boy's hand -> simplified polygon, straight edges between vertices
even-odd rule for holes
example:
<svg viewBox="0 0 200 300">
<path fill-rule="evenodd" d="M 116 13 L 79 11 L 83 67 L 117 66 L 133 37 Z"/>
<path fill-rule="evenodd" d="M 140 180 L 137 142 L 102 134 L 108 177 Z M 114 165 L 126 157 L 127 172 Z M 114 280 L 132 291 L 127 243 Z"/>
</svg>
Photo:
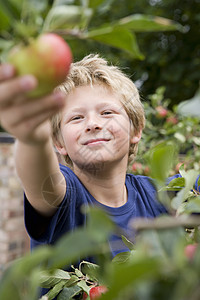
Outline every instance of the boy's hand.
<svg viewBox="0 0 200 300">
<path fill-rule="evenodd" d="M 30 99 L 26 96 L 27 91 L 33 90 L 37 85 L 37 79 L 31 75 L 28 75 L 20 77 L 16 77 L 14 67 L 8 64 L 0 65 L 0 118 L 1 126 L 8 132 L 22 142 L 26 144 L 34 144 L 46 142 L 49 138 L 51 133 L 50 124 L 48 120 L 51 116 L 57 112 L 63 107 L 65 102 L 64 95 L 60 93 L 56 93 L 37 99 Z"/>
</svg>

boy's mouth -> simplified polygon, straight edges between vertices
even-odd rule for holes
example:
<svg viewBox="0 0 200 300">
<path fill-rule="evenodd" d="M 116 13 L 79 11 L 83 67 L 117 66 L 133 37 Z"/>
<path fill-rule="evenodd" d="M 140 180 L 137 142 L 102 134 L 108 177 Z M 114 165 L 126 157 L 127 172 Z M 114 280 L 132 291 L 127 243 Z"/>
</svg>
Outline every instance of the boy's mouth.
<svg viewBox="0 0 200 300">
<path fill-rule="evenodd" d="M 97 139 L 91 139 L 86 141 L 83 145 L 84 145 L 99 144 L 103 142 L 107 142 L 110 140 L 108 139 L 103 138 L 99 138 Z"/>
</svg>

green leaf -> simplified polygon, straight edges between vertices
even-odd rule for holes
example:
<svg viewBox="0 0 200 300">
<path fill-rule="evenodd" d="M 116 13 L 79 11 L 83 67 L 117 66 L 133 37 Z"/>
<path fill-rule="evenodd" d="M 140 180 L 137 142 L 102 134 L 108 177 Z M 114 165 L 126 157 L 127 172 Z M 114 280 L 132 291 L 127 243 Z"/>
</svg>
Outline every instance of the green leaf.
<svg viewBox="0 0 200 300">
<path fill-rule="evenodd" d="M 108 26 L 109 27 L 104 27 L 90 31 L 85 35 L 85 37 L 113 47 L 118 48 L 129 53 L 133 58 L 142 59 L 140 60 L 145 59 L 143 55 L 139 50 L 135 35 L 131 33 L 128 29 L 116 27 Z"/>
<path fill-rule="evenodd" d="M 8 30 L 8 29 L 10 25 L 10 19 L 1 9 L 0 12 L 0 32 L 1 34 L 4 30 Z"/>
<path fill-rule="evenodd" d="M 50 247 L 46 246 L 42 246 L 34 251 L 33 253 L 30 253 L 23 257 L 13 263 L 10 269 L 13 279 L 14 278 L 17 280 L 22 276 L 28 275 L 32 270 L 32 269 L 41 265 L 42 262 L 43 264 L 47 263 L 48 259 L 53 256 L 54 252 L 54 250 Z"/>
<path fill-rule="evenodd" d="M 137 260 L 129 261 L 128 263 L 120 264 L 113 264 L 109 269 L 108 280 L 107 278 L 109 288 L 107 293 L 103 294 L 101 298 L 103 300 L 116 300 L 119 295 L 123 295 L 123 291 L 131 286 L 132 287 L 137 284 L 138 280 L 144 280 L 150 277 L 152 278 L 158 274 L 160 263 L 157 259 L 153 258 L 145 258 L 141 259 L 137 258 Z"/>
<path fill-rule="evenodd" d="M 70 279 L 65 282 L 65 286 L 68 287 L 74 286 L 79 280 L 79 279 L 76 275 L 72 275 Z"/>
<path fill-rule="evenodd" d="M 194 137 L 196 136 L 192 137 L 193 142 L 198 146 L 200 146 L 200 137 Z"/>
<path fill-rule="evenodd" d="M 83 258 L 89 255 L 95 254 L 94 255 L 102 250 L 102 245 L 98 245 L 97 240 L 96 240 L 89 234 L 87 230 L 81 229 L 79 229 L 74 232 L 70 233 L 63 237 L 61 239 L 57 244 L 55 250 L 55 255 L 52 259 L 49 266 L 59 268 L 63 267 L 63 265 L 68 265 L 73 263 L 79 260 L 79 258 Z"/>
<path fill-rule="evenodd" d="M 182 134 L 180 132 L 176 132 L 174 135 L 175 138 L 182 143 L 185 143 L 186 141 L 186 137 Z"/>
<path fill-rule="evenodd" d="M 82 209 L 87 211 L 88 220 L 88 224 L 87 229 L 90 235 L 94 237 L 93 238 L 99 242 L 104 241 L 108 238 L 110 234 L 114 231 L 116 226 L 110 218 L 106 213 L 106 212 L 99 208 L 100 207 L 96 207 L 88 208 L 90 207 L 86 207 Z"/>
<path fill-rule="evenodd" d="M 89 5 L 88 6 L 94 9 L 95 9 L 99 6 L 104 2 L 106 1 L 104 0 L 89 0 Z"/>
<path fill-rule="evenodd" d="M 123 235 L 121 236 L 122 238 L 122 240 L 125 245 L 126 245 L 129 250 L 134 250 L 135 247 L 134 244 Z"/>
<path fill-rule="evenodd" d="M 49 9 L 49 5 L 48 0 L 42 0 L 44 1 L 38 0 L 28 0 L 27 2 L 26 0 L 26 7 L 24 2 L 23 5 L 25 6 L 23 6 L 26 11 L 27 9 L 28 15 L 32 9 L 32 12 L 34 9 L 34 12 L 38 15 L 40 13 L 46 12 L 46 10 L 48 11 Z"/>
<path fill-rule="evenodd" d="M 104 253 L 109 251 L 108 238 L 115 228 L 114 224 L 108 216 L 103 211 L 98 208 L 88 208 L 88 216 L 87 214 L 88 222 L 88 226 L 85 228 L 79 228 L 73 232 L 71 232 L 61 238 L 54 249 L 55 255 L 49 263 L 50 266 L 56 268 L 60 268 L 66 265 L 71 264 L 77 261 L 90 255 L 94 255 L 98 253 Z"/>
<path fill-rule="evenodd" d="M 185 178 L 181 177 L 177 178 L 175 178 L 169 182 L 168 187 L 171 188 L 175 188 L 179 189 L 184 187 L 185 185 Z"/>
<path fill-rule="evenodd" d="M 28 298 L 29 300 L 33 300 L 38 299 L 38 292 L 39 280 L 40 272 L 41 272 L 40 268 L 33 268 L 33 269 L 29 276 L 24 278 L 23 279 L 21 286 L 19 284 L 18 287 L 21 298 L 22 300 L 24 296 L 24 299 Z M 10 299 L 9 297 L 8 299 Z"/>
<path fill-rule="evenodd" d="M 194 170 L 189 170 L 188 172 L 187 170 L 185 177 L 185 187 L 180 191 L 177 194 L 172 200 L 171 204 L 174 209 L 178 209 L 181 204 L 185 201 L 190 194 L 190 193 L 193 188 L 195 182 L 197 178 L 199 172 Z"/>
<path fill-rule="evenodd" d="M 89 295 L 89 292 L 90 288 L 86 283 L 84 280 L 82 280 L 76 284 L 78 285 L 78 286 Z"/>
<path fill-rule="evenodd" d="M 189 199 L 189 201 L 185 203 L 184 210 L 184 212 L 189 213 L 200 213 L 200 196 L 196 197 L 191 198 L 193 199 Z"/>
<path fill-rule="evenodd" d="M 126 251 L 128 252 L 123 252 L 119 253 L 113 258 L 112 262 L 115 263 L 123 263 L 127 262 L 130 258 L 132 254 L 130 253 L 132 252 Z"/>
<path fill-rule="evenodd" d="M 184 168 L 184 164 L 182 164 L 179 169 L 179 172 L 183 178 L 184 177 L 186 176 L 186 172 Z"/>
<path fill-rule="evenodd" d="M 12 41 L 1 38 L 0 39 L 0 50 L 7 49 L 8 49 L 13 46 L 13 42 Z"/>
<path fill-rule="evenodd" d="M 107 12 L 112 9 L 112 5 L 115 0 L 82 0 L 82 2 L 86 2 L 85 6 L 87 6 L 91 8 L 95 11 L 97 11 L 97 13 L 99 16 Z"/>
<path fill-rule="evenodd" d="M 83 277 L 83 275 L 81 271 L 79 269 L 75 268 L 75 272 L 76 276 L 81 277 Z"/>
<path fill-rule="evenodd" d="M 156 180 L 162 184 L 164 184 L 167 177 L 168 177 L 169 171 L 170 171 L 174 160 L 175 154 L 175 146 L 171 143 L 163 142 L 150 149 L 146 157 L 151 171 L 151 177 Z"/>
<path fill-rule="evenodd" d="M 30 281 L 31 279 L 30 274 L 36 269 L 43 264 L 47 263 L 48 259 L 52 256 L 53 252 L 52 248 L 44 246 L 37 249 L 32 253 L 27 255 L 20 259 L 15 261 L 6 271 L 3 276 L 0 282 L 0 299 L 12 299 L 21 300 L 21 294 L 24 287 L 25 280 L 27 280 L 30 276 Z M 33 293 L 30 300 L 35 299 Z M 39 279 L 38 283 L 39 284 Z"/>
<path fill-rule="evenodd" d="M 83 272 L 89 279 L 94 281 L 98 281 L 98 274 L 97 276 L 99 269 L 99 265 L 94 264 L 86 261 L 82 261 L 79 266 L 81 270 L 81 272 Z"/>
<path fill-rule="evenodd" d="M 57 300 L 66 300 L 73 299 L 74 296 L 78 294 L 82 291 L 82 287 L 81 289 L 80 287 L 76 285 L 68 288 L 65 287 L 59 295 L 58 294 Z"/>
<path fill-rule="evenodd" d="M 125 28 L 133 30 L 135 32 L 148 32 L 153 31 L 151 32 L 160 31 L 182 30 L 182 27 L 180 24 L 168 19 L 160 17 L 147 15 L 139 14 L 133 14 L 135 15 L 131 15 L 119 20 L 115 25 L 117 25 L 125 27 Z"/>
<path fill-rule="evenodd" d="M 9 52 L 14 45 L 14 41 L 13 40 L 9 40 L 1 39 L 0 37 L 0 62 L 2 63 L 7 61 L 7 59 Z"/>
<path fill-rule="evenodd" d="M 75 4 L 76 0 L 54 0 L 53 5 L 54 6 L 67 5 L 71 5 Z"/>
<path fill-rule="evenodd" d="M 53 286 L 51 290 L 49 290 L 49 292 L 45 295 L 49 298 L 46 299 L 50 300 L 55 299 L 55 298 L 60 292 L 61 291 L 62 291 L 65 285 L 65 280 L 61 280 L 61 281 Z"/>
<path fill-rule="evenodd" d="M 45 20 L 44 25 L 44 31 L 51 31 L 65 29 L 63 30 L 72 29 L 85 28 L 88 24 L 93 13 L 92 9 L 88 8 L 84 8 L 79 6 L 71 5 L 62 5 L 58 6 L 54 6 L 49 12 Z"/>
<path fill-rule="evenodd" d="M 140 234 L 138 240 L 137 239 L 138 247 L 137 251 L 143 251 L 140 249 L 146 249 L 148 255 L 152 256 L 159 256 L 167 262 L 172 261 L 174 256 L 176 252 L 177 246 L 185 237 L 184 233 L 184 229 L 180 226 L 175 227 L 174 225 L 173 229 L 169 228 L 163 228 L 143 230 Z M 169 222 L 170 222 L 170 217 L 166 218 L 167 217 L 161 217 L 158 221 L 158 225 L 159 227 L 159 222 L 160 220 L 160 226 L 162 226 L 162 221 Z M 174 220 L 175 222 L 175 219 L 171 219 Z"/>
<path fill-rule="evenodd" d="M 8 18 L 12 21 L 15 19 L 20 19 L 21 17 L 21 13 L 23 4 L 23 0 L 11 0 L 3 1 L 5 0 L 0 0 L 0 10 L 5 14 L 6 14 Z"/>
<path fill-rule="evenodd" d="M 41 271 L 40 276 L 40 283 L 41 287 L 48 288 L 49 288 L 55 285 L 61 281 L 62 280 L 67 280 L 71 278 L 71 277 L 68 272 L 64 271 L 60 269 L 57 269 L 50 273 L 50 272 L 45 271 Z"/>
</svg>

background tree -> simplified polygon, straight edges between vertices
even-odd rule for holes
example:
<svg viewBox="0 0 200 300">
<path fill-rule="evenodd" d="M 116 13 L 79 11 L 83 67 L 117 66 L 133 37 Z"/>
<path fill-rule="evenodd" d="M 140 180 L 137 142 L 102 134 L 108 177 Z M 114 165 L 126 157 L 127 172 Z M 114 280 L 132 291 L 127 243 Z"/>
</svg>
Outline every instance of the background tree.
<svg viewBox="0 0 200 300">
<path fill-rule="evenodd" d="M 121 18 L 127 15 L 136 14 L 143 14 L 164 17 L 176 21 L 183 25 L 183 31 L 170 31 L 154 32 L 150 30 L 150 32 L 140 32 L 136 33 L 138 43 L 141 51 L 144 55 L 146 59 L 140 60 L 131 58 L 122 52 L 115 49 L 109 50 L 104 47 L 98 47 L 98 51 L 107 56 L 115 63 L 118 63 L 126 69 L 134 81 L 136 81 L 141 90 L 141 94 L 146 98 L 148 94 L 153 94 L 158 87 L 162 86 L 166 87 L 165 97 L 172 99 L 173 104 L 178 103 L 186 99 L 192 98 L 198 88 L 200 78 L 199 74 L 200 68 L 200 45 L 198 37 L 200 34 L 200 0 L 136 0 L 132 1 L 126 0 L 115 0 L 110 10 L 101 16 L 107 22 L 111 22 L 116 18 Z M 100 20 L 96 19 L 93 23 L 99 24 Z M 91 50 L 95 51 L 95 47 Z"/>
</svg>

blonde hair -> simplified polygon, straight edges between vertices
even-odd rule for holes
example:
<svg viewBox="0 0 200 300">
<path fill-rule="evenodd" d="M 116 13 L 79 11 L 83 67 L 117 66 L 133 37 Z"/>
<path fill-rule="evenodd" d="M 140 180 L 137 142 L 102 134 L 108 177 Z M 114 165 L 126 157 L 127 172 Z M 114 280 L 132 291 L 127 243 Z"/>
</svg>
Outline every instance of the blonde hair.
<svg viewBox="0 0 200 300">
<path fill-rule="evenodd" d="M 138 90 L 135 85 L 130 78 L 123 73 L 118 67 L 109 65 L 105 59 L 99 57 L 98 55 L 91 54 L 79 61 L 71 64 L 70 70 L 68 75 L 64 83 L 57 87 L 57 90 L 61 90 L 63 92 L 67 95 L 71 92 L 76 88 L 82 86 L 90 85 L 101 84 L 108 88 L 112 91 L 120 96 L 120 100 L 133 126 L 134 133 L 136 134 L 143 130 L 145 123 L 145 119 L 143 107 L 142 103 L 141 103 Z M 52 133 L 54 142 L 63 145 L 63 141 L 60 128 L 61 118 L 61 114 L 59 113 L 52 117 L 51 121 L 52 129 Z M 138 148 L 138 144 L 131 144 L 129 151 L 129 163 L 134 160 L 137 153 Z M 64 157 L 66 164 L 70 167 L 72 167 L 72 162 L 69 156 Z"/>
</svg>

